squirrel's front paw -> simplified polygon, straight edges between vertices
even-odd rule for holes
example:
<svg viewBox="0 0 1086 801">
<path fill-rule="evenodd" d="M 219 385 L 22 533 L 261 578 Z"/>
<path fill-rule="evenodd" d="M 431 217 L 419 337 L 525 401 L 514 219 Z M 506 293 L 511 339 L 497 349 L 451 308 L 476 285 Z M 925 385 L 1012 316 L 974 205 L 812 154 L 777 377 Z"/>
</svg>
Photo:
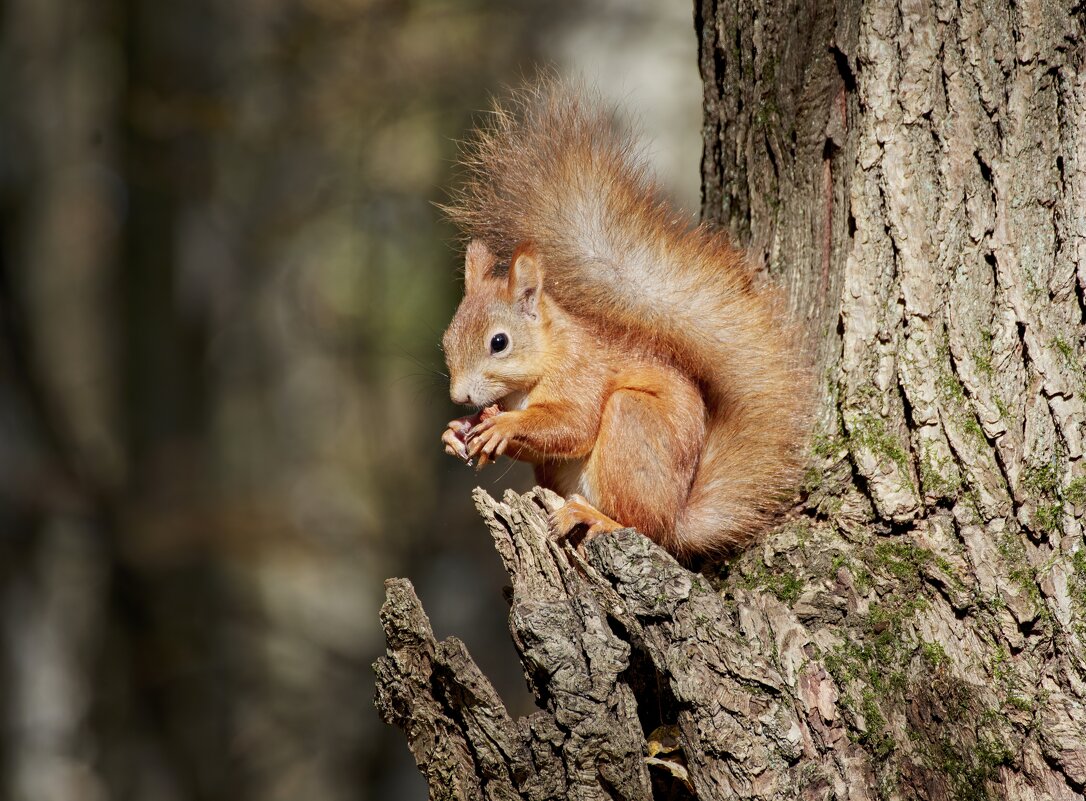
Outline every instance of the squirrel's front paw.
<svg viewBox="0 0 1086 801">
<path fill-rule="evenodd" d="M 516 412 L 503 412 L 486 416 L 468 432 L 466 439 L 466 448 L 469 459 L 478 456 L 480 468 L 489 462 L 504 454 L 517 434 Z"/>
<path fill-rule="evenodd" d="M 467 444 L 470 435 L 475 427 L 499 413 L 498 405 L 492 405 L 473 415 L 455 419 L 449 422 L 441 436 L 441 441 L 445 447 L 445 452 L 460 459 L 470 465 L 472 461 L 472 454 L 469 454 Z M 481 460 L 480 467 L 486 462 Z"/>
<path fill-rule="evenodd" d="M 454 420 L 449 423 L 441 436 L 441 441 L 445 447 L 445 452 L 466 462 L 470 463 L 470 458 L 467 452 L 465 440 L 468 427 L 464 427 L 460 420 Z"/>
</svg>

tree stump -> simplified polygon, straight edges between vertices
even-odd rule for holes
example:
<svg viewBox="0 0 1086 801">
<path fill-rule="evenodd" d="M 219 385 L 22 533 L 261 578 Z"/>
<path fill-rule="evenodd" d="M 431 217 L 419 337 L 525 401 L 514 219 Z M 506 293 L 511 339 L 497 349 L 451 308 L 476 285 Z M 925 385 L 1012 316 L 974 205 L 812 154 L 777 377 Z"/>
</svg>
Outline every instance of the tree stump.
<svg viewBox="0 0 1086 801">
<path fill-rule="evenodd" d="M 864 532 L 863 526 L 839 527 L 798 514 L 721 572 L 693 573 L 632 529 L 595 538 L 579 550 L 547 537 L 546 514 L 560 499 L 540 488 L 523 495 L 508 491 L 501 503 L 478 489 L 474 498 L 511 577 L 510 628 L 529 685 L 541 710 L 521 720 L 512 719 L 494 689 L 456 637 L 438 643 L 409 581 L 391 578 L 382 615 L 389 653 L 375 665 L 378 681 L 377 707 L 384 720 L 401 728 L 435 799 L 870 798 L 1079 797 L 1086 770 L 1086 741 L 1079 701 L 1054 684 L 1032 693 L 997 656 L 984 665 L 965 658 L 964 649 L 984 647 L 955 623 L 964 615 L 986 616 L 960 567 L 918 533 Z M 845 507 L 837 520 L 858 522 Z"/>
</svg>

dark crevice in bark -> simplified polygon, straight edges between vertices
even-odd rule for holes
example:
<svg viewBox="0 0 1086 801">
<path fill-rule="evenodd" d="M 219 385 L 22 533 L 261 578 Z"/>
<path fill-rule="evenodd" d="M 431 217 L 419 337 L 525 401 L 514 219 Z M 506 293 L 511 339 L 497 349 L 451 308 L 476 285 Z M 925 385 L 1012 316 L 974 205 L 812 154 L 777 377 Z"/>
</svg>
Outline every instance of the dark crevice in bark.
<svg viewBox="0 0 1086 801">
<path fill-rule="evenodd" d="M 1015 319 L 1015 328 L 1021 353 L 1023 363 L 1028 371 L 1032 363 L 1031 362 L 1029 351 L 1026 341 L 1026 323 L 1019 319 Z M 1021 435 L 1024 441 L 1026 434 L 1026 421 L 1024 417 L 1021 421 L 1022 428 Z"/>
<path fill-rule="evenodd" d="M 1074 284 L 1074 288 L 1081 314 L 1079 323 L 1086 326 L 1086 286 L 1082 280 L 1078 280 L 1077 276 L 1082 274 L 1083 270 L 1078 270 Z"/>
<path fill-rule="evenodd" d="M 1013 487 L 1007 465 L 1001 449 L 998 445 L 998 440 L 994 441 L 992 450 L 995 462 L 999 470 L 1005 487 L 1012 504 L 1012 511 L 1017 512 L 1017 504 Z"/>
<path fill-rule="evenodd" d="M 913 436 L 907 436 L 903 438 L 908 451 L 909 479 L 914 482 L 918 488 L 921 504 L 923 504 L 923 498 L 924 490 L 921 484 L 921 467 L 920 456 L 917 452 Z M 907 432 L 914 433 L 919 429 L 913 416 L 913 410 L 903 383 L 899 379 L 896 383 L 897 394 L 901 404 L 903 417 L 905 421 Z"/>
<path fill-rule="evenodd" d="M 937 59 L 937 67 L 940 86 L 945 108 L 949 111 L 951 104 L 951 94 L 948 81 L 947 66 L 947 49 L 948 45 L 945 39 L 940 47 Z M 952 20 L 948 25 L 950 29 L 950 39 L 955 40 L 956 26 Z"/>
<path fill-rule="evenodd" d="M 693 3 L 693 19 L 695 36 L 699 42 L 704 46 L 706 31 L 706 19 L 704 14 L 705 6 L 700 0 Z"/>
<path fill-rule="evenodd" d="M 875 524 L 881 536 L 888 537 L 903 538 L 907 539 L 913 536 L 917 530 L 917 525 L 916 521 L 906 520 L 907 521 L 882 520 Z"/>
<path fill-rule="evenodd" d="M 1008 16 L 1011 22 L 1009 28 L 1015 47 L 1011 52 L 1013 53 L 1017 50 L 1017 46 L 1021 40 L 1018 22 L 1019 17 L 1016 0 L 1007 0 Z M 1004 104 L 1008 98 L 1004 97 Z M 1003 73 L 1007 74 L 1006 69 Z"/>
<path fill-rule="evenodd" d="M 620 623 L 615 629 L 616 621 L 611 617 L 613 629 L 620 638 L 631 644 L 630 665 L 626 672 L 621 675 L 622 680 L 629 682 L 637 703 L 637 713 L 643 731 L 646 735 L 661 726 L 674 724 L 680 712 L 680 707 L 669 687 L 667 679 L 657 671 L 648 652 L 642 643 L 640 647 Z"/>
<path fill-rule="evenodd" d="M 840 48 L 835 45 L 831 45 L 830 49 L 834 59 L 838 74 L 843 82 L 846 90 L 850 94 L 855 93 L 857 86 L 856 76 L 851 65 L 848 57 Z"/>
<path fill-rule="evenodd" d="M 979 167 L 982 179 L 989 189 L 991 202 L 994 204 L 996 200 L 991 167 L 979 149 L 973 152 Z"/>
<path fill-rule="evenodd" d="M 1042 757 L 1049 768 L 1054 772 L 1059 775 L 1070 791 L 1082 796 L 1086 793 L 1086 782 L 1078 782 L 1066 772 L 1065 768 L 1047 752 L 1042 751 Z"/>
</svg>

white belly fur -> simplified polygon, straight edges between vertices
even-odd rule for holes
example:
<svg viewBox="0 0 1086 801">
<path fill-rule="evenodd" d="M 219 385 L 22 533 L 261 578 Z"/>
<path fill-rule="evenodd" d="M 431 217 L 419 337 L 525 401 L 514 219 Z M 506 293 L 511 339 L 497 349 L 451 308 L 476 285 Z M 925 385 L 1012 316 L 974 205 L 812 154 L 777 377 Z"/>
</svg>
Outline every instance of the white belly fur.
<svg viewBox="0 0 1086 801">
<path fill-rule="evenodd" d="M 521 392 L 514 392 L 504 398 L 501 402 L 502 407 L 504 411 L 522 410 L 528 407 L 528 397 L 527 393 Z"/>
<path fill-rule="evenodd" d="M 585 469 L 587 460 L 582 459 L 550 463 L 548 467 L 548 473 L 554 481 L 554 490 L 566 498 L 575 493 L 583 495 L 591 503 L 597 503 L 594 488 L 590 485 Z"/>
</svg>

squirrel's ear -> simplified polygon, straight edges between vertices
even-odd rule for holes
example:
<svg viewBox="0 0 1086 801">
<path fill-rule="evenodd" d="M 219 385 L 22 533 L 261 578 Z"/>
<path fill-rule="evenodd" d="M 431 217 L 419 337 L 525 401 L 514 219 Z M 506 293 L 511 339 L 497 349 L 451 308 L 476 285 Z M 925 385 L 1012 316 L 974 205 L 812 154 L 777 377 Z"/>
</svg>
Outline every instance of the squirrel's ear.
<svg viewBox="0 0 1086 801">
<path fill-rule="evenodd" d="M 534 319 L 538 314 L 539 300 L 543 287 L 543 271 L 530 243 L 521 243 L 514 252 L 510 265 L 508 276 L 508 293 L 510 298 L 526 316 Z"/>
<path fill-rule="evenodd" d="M 480 239 L 472 239 L 468 245 L 465 258 L 465 294 L 470 294 L 480 287 L 489 274 L 497 259 L 487 246 Z"/>
</svg>

